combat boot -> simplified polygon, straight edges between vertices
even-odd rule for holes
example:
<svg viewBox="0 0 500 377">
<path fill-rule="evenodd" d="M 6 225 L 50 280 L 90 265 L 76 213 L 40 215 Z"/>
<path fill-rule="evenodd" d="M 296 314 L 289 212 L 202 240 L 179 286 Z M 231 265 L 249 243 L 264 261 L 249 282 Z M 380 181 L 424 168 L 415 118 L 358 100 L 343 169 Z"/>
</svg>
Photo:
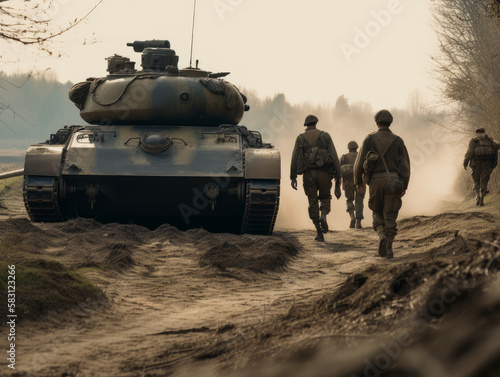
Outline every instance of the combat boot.
<svg viewBox="0 0 500 377">
<path fill-rule="evenodd" d="M 317 234 L 317 235 L 315 238 L 315 240 L 319 242 L 323 242 L 325 241 L 322 230 L 321 229 L 321 225 L 319 220 L 314 220 L 313 222 L 316 228 Z"/>
<path fill-rule="evenodd" d="M 475 190 L 476 194 L 476 205 L 479 206 L 481 201 L 481 197 L 480 192 L 479 190 Z"/>
<path fill-rule="evenodd" d="M 393 258 L 393 240 L 389 239 L 387 239 L 386 246 L 386 254 L 385 258 L 389 259 Z"/>
<path fill-rule="evenodd" d="M 380 257 L 386 257 L 387 255 L 387 240 L 386 236 L 384 232 L 379 232 L 378 255 L 379 254 Z"/>
<path fill-rule="evenodd" d="M 330 230 L 329 229 L 326 217 L 327 217 L 327 213 L 325 212 L 321 212 L 320 224 L 322 233 L 326 233 Z"/>
<path fill-rule="evenodd" d="M 481 195 L 480 197 L 479 206 L 484 206 L 484 195 Z"/>
<path fill-rule="evenodd" d="M 356 219 L 353 212 L 350 212 L 350 219 L 351 219 L 349 228 L 355 228 L 356 220 Z"/>
<path fill-rule="evenodd" d="M 361 229 L 363 228 L 361 224 L 361 220 L 363 220 L 359 218 L 357 219 L 356 220 L 356 227 L 357 229 Z"/>
</svg>

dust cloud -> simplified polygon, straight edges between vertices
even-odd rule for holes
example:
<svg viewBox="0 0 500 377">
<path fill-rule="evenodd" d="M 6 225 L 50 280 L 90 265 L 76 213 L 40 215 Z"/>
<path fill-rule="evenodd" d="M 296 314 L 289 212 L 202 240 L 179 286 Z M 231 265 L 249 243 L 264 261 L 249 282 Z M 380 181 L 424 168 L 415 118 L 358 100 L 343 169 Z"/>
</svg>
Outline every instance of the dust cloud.
<svg viewBox="0 0 500 377">
<path fill-rule="evenodd" d="M 308 216 L 308 202 L 302 187 L 302 177 L 298 176 L 298 191 L 293 190 L 290 186 L 290 161 L 296 137 L 304 130 L 303 121 L 308 114 L 316 114 L 319 119 L 318 128 L 329 133 L 332 137 L 339 159 L 342 154 L 348 153 L 347 144 L 354 139 L 360 146 L 367 135 L 377 130 L 373 117 L 375 110 L 365 103 L 346 104 L 347 109 L 339 110 L 338 100 L 336 106 L 313 106 L 309 104 L 289 105 L 281 94 L 272 99 L 267 99 L 267 103 L 250 96 L 250 100 L 259 101 L 258 106 L 245 116 L 242 123 L 251 129 L 255 129 L 261 132 L 265 142 L 270 142 L 281 151 L 281 191 L 279 212 L 276 225 L 277 229 L 311 229 L 313 225 Z M 462 169 L 461 164 L 467 145 L 467 137 L 462 134 L 457 136 L 442 125 L 446 122 L 446 114 L 424 112 L 413 114 L 406 110 L 391 109 L 395 119 L 390 129 L 396 134 L 402 137 L 410 154 L 412 173 L 409 188 L 403 200 L 403 206 L 400 212 L 400 218 L 418 215 L 430 215 L 438 213 L 444 203 L 461 199 L 455 191 L 456 181 Z M 347 229 L 350 221 L 346 209 L 346 201 L 343 191 L 340 200 L 332 198 L 332 210 L 328 218 L 330 228 L 336 230 Z M 368 208 L 368 193 L 364 200 L 365 205 L 363 227 L 371 227 L 371 212 Z"/>
<path fill-rule="evenodd" d="M 439 125 L 431 124 L 425 132 L 405 132 L 400 135 L 405 140 L 410 156 L 412 173 L 409 188 L 403 200 L 403 206 L 400 213 L 401 217 L 406 217 L 418 215 L 433 215 L 441 212 L 443 205 L 464 199 L 455 190 L 457 180 L 461 171 L 463 159 L 468 143 L 463 135 L 453 135 L 446 131 Z"/>
</svg>

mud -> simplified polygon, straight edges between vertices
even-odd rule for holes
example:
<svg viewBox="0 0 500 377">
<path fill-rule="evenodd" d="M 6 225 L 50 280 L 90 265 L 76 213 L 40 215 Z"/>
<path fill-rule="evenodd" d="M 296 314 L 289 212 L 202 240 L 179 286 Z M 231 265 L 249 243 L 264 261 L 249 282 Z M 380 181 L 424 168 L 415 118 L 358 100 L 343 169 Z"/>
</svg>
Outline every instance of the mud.
<svg viewBox="0 0 500 377">
<path fill-rule="evenodd" d="M 22 208 L 20 181 L 13 180 L 3 192 L 0 214 L 0 255 L 3 280 L 7 265 L 15 264 L 19 271 L 32 273 L 35 278 L 18 281 L 19 300 L 30 303 L 19 308 L 16 371 L 8 371 L 5 360 L 0 361 L 0 375 L 31 376 L 283 376 L 486 376 L 498 374 L 500 289 L 499 214 L 496 197 L 491 197 L 483 209 L 467 203 L 451 203 L 449 210 L 435 216 L 420 216 L 402 219 L 394 247 L 396 256 L 391 262 L 377 257 L 376 234 L 370 229 L 335 230 L 326 234 L 326 243 L 315 243 L 313 229 L 296 231 L 280 229 L 271 237 L 210 233 L 201 229 L 182 231 L 168 225 L 151 230 L 133 224 L 102 224 L 85 218 L 54 224 L 31 224 Z M 6 328 L 2 325 L 1 346 L 6 347 Z"/>
</svg>

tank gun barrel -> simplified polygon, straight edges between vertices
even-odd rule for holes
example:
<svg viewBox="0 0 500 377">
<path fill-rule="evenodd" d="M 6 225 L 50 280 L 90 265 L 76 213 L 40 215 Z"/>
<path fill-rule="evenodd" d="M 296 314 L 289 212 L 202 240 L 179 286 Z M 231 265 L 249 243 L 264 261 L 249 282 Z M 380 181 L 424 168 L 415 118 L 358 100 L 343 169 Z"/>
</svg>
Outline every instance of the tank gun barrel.
<svg viewBox="0 0 500 377">
<path fill-rule="evenodd" d="M 132 47 L 133 47 L 134 51 L 137 52 L 143 52 L 144 49 L 149 48 L 170 48 L 170 42 L 167 40 L 147 40 L 145 41 L 135 41 L 131 43 L 127 43 L 127 46 Z"/>
<path fill-rule="evenodd" d="M 4 173 L 0 173 L 0 180 L 1 180 L 13 177 L 22 176 L 24 175 L 24 169 L 18 169 L 20 170 L 16 170 Z"/>
</svg>

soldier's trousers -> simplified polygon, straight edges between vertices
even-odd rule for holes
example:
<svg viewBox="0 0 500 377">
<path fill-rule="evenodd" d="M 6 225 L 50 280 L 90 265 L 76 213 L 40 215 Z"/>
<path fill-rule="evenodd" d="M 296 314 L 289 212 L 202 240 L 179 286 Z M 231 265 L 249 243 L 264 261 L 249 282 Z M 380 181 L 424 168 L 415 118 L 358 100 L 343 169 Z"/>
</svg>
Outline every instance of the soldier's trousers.
<svg viewBox="0 0 500 377">
<path fill-rule="evenodd" d="M 365 193 L 360 193 L 356 188 L 353 181 L 344 181 L 344 192 L 346 197 L 347 213 L 353 213 L 357 219 L 362 219 L 364 218 L 363 214 Z"/>
<path fill-rule="evenodd" d="M 331 194 L 332 180 L 328 172 L 320 169 L 308 169 L 303 175 L 303 185 L 306 196 L 307 195 L 309 202 L 308 210 L 310 219 L 319 221 L 320 211 L 328 214 L 331 209 Z"/>
<path fill-rule="evenodd" d="M 493 169 L 493 162 L 488 160 L 483 161 L 477 160 L 474 165 L 472 169 L 472 175 L 474 183 L 473 190 L 479 192 L 479 190 L 483 196 L 486 192 L 488 183 Z"/>
<path fill-rule="evenodd" d="M 372 177 L 369 186 L 369 197 L 368 206 L 373 212 L 373 228 L 380 234 L 384 232 L 388 240 L 393 240 L 397 232 L 397 224 L 396 222 L 399 211 L 402 205 L 401 195 L 403 191 L 403 183 L 398 180 L 398 174 L 393 174 L 388 177 L 386 173 L 375 173 Z"/>
</svg>

